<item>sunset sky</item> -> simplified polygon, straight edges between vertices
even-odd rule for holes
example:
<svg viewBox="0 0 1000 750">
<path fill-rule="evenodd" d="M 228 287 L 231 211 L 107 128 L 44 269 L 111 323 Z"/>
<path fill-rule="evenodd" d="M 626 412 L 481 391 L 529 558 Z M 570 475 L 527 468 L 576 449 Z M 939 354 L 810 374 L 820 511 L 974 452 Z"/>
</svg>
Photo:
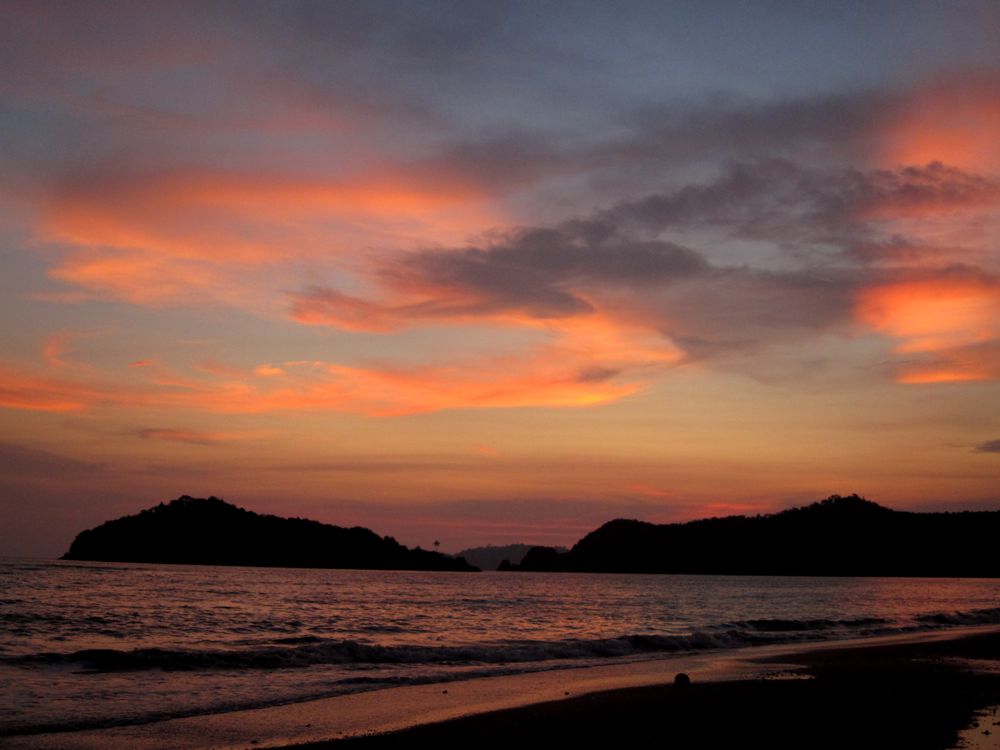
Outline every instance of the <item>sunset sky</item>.
<svg viewBox="0 0 1000 750">
<path fill-rule="evenodd" d="M 487 542 L 569 544 L 604 521 L 623 516 L 657 521 L 772 511 L 851 491 L 899 509 L 1000 508 L 1000 4 L 993 2 L 402 2 L 62 3 L 4 0 L 0 13 L 0 555 L 59 555 L 81 528 L 179 496 L 217 496 L 253 510 L 370 527 L 402 542 L 451 550 Z"/>
</svg>

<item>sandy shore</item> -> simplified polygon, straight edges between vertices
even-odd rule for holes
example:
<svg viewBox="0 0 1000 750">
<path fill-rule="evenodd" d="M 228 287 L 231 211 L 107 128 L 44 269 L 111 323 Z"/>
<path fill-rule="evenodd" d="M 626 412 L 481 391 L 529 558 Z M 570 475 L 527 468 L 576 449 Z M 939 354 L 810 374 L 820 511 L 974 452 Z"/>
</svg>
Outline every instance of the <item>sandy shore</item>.
<svg viewBox="0 0 1000 750">
<path fill-rule="evenodd" d="M 980 712 L 1000 703 L 1000 628 L 993 626 L 821 644 L 778 646 L 684 656 L 643 662 L 395 688 L 288 705 L 104 729 L 2 738 L 0 746 L 25 750 L 161 750 L 228 750 L 283 747 L 342 750 L 428 746 L 439 748 L 581 747 L 782 748 L 950 748 Z M 982 748 L 1000 747 L 1000 730 L 987 715 L 970 734 Z M 694 684 L 684 690 L 671 685 L 677 671 L 691 675 Z"/>
<path fill-rule="evenodd" d="M 375 750 L 418 747 L 451 748 L 571 747 L 578 748 L 761 748 L 799 750 L 806 748 L 873 748 L 913 750 L 960 747 L 979 750 L 1000 747 L 1000 634 L 991 632 L 955 639 L 816 650 L 765 658 L 761 663 L 782 661 L 781 671 L 755 679 L 697 683 L 684 687 L 666 685 L 606 691 L 563 700 L 421 726 L 389 734 L 307 745 L 298 750 Z M 799 666 L 785 672 L 790 661 Z"/>
</svg>

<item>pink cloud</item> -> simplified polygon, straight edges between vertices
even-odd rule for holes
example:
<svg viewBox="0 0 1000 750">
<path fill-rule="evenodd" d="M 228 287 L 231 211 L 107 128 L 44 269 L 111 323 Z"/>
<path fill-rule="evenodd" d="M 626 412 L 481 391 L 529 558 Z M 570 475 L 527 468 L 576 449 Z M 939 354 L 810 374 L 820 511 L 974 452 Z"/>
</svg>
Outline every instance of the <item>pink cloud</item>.
<svg viewBox="0 0 1000 750">
<path fill-rule="evenodd" d="M 262 286 L 274 285 L 291 264 L 302 261 L 335 268 L 357 250 L 358 243 L 399 242 L 403 239 L 460 237 L 496 222 L 497 214 L 484 209 L 483 192 L 444 174 L 380 167 L 381 171 L 352 174 L 336 179 L 320 179 L 293 173 L 246 173 L 208 169 L 142 172 L 93 172 L 61 181 L 42 208 L 39 234 L 68 250 L 51 269 L 51 277 L 91 292 L 142 305 L 218 302 L 243 306 L 258 305 Z"/>
<path fill-rule="evenodd" d="M 149 359 L 132 365 L 149 374 L 140 381 L 122 383 L 51 378 L 11 368 L 0 371 L 0 407 L 43 411 L 87 410 L 110 406 L 248 414 L 252 413 L 322 411 L 359 413 L 374 416 L 396 416 L 452 409 L 543 407 L 583 407 L 612 402 L 637 392 L 642 387 L 641 372 L 630 372 L 644 351 L 640 343 L 622 344 L 608 359 L 597 358 L 580 337 L 606 333 L 567 332 L 559 339 L 516 356 L 486 358 L 437 365 L 360 367 L 321 361 L 298 361 L 262 365 L 236 378 L 230 368 L 214 368 L 199 379 L 179 374 Z M 649 362 L 661 366 L 671 364 L 660 352 L 649 353 Z"/>
<path fill-rule="evenodd" d="M 76 339 L 83 334 L 77 332 L 64 330 L 52 334 L 46 337 L 41 348 L 43 360 L 52 368 L 58 369 L 74 366 L 79 366 L 79 363 L 73 362 L 70 358 Z"/>
<path fill-rule="evenodd" d="M 1000 378 L 1000 280 L 991 276 L 966 272 L 929 274 L 870 286 L 859 292 L 855 313 L 861 323 L 895 341 L 894 351 L 904 359 L 895 376 L 902 383 L 934 383 L 991 380 Z"/>
</svg>

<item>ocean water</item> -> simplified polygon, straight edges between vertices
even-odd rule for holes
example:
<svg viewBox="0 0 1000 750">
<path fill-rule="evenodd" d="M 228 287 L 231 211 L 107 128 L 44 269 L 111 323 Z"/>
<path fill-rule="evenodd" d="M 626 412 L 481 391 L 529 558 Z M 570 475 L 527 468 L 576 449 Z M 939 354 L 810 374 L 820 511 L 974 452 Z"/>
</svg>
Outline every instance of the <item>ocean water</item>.
<svg viewBox="0 0 1000 750">
<path fill-rule="evenodd" d="M 148 721 L 161 718 L 283 703 L 403 684 L 664 657 L 678 653 L 796 641 L 833 639 L 1000 621 L 1000 579 L 922 579 L 405 572 L 182 566 L 16 560 L 0 560 L 0 736 Z"/>
</svg>

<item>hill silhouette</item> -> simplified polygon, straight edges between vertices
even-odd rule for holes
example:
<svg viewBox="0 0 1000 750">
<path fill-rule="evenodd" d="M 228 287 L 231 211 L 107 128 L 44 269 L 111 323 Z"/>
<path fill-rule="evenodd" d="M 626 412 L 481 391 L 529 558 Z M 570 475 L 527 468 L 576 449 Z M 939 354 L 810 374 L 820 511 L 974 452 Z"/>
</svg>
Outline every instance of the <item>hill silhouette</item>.
<svg viewBox="0 0 1000 750">
<path fill-rule="evenodd" d="M 499 546 L 490 545 L 465 549 L 457 553 L 455 557 L 463 557 L 471 564 L 483 570 L 497 570 L 506 561 L 505 570 L 512 564 L 516 565 L 521 563 L 526 554 L 537 545 L 516 543 Z M 556 551 L 563 552 L 569 551 L 563 547 L 557 547 Z"/>
<path fill-rule="evenodd" d="M 463 571 L 478 570 L 462 559 L 418 548 L 409 549 L 390 537 L 382 537 L 363 527 L 344 528 L 311 520 L 264 515 L 243 509 L 217 498 L 199 499 L 183 496 L 171 502 L 107 522 L 79 534 L 62 559 L 160 563 L 332 568 Z"/>
<path fill-rule="evenodd" d="M 769 515 L 723 517 L 667 525 L 617 518 L 583 537 L 567 554 L 544 546 L 531 549 L 516 570 L 589 572 L 856 576 L 1000 577 L 1000 557 L 995 553 L 1000 539 L 1000 511 L 943 513 L 898 512 L 855 495 L 844 497 L 834 495 L 823 501 Z"/>
</svg>

